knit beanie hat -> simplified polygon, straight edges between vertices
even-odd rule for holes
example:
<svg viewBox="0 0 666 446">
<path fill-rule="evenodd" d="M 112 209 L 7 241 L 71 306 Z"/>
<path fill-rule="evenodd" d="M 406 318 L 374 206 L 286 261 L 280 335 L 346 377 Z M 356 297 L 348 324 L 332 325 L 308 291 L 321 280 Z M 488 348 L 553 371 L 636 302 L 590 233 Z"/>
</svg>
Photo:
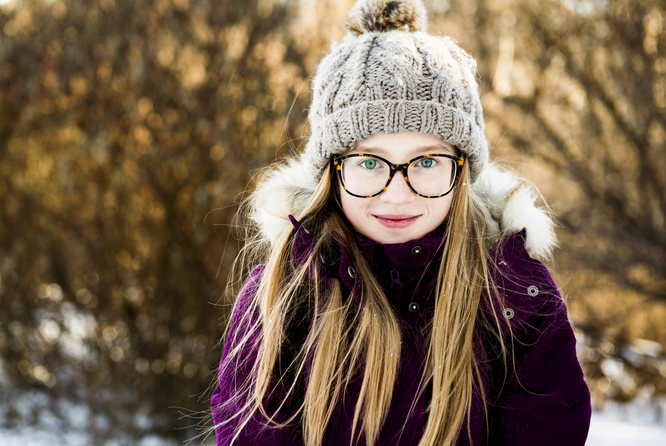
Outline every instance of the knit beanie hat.
<svg viewBox="0 0 666 446">
<path fill-rule="evenodd" d="M 380 133 L 418 132 L 440 138 L 454 146 L 467 156 L 473 182 L 488 162 L 488 145 L 484 135 L 484 122 L 478 88 L 475 78 L 476 62 L 449 37 L 426 34 L 426 10 L 421 0 L 358 0 L 349 10 L 345 24 L 348 32 L 341 43 L 334 45 L 331 51 L 320 63 L 313 81 L 313 97 L 309 115 L 311 134 L 305 149 L 306 158 L 321 172 L 332 156 L 341 154 L 368 137 Z"/>
</svg>

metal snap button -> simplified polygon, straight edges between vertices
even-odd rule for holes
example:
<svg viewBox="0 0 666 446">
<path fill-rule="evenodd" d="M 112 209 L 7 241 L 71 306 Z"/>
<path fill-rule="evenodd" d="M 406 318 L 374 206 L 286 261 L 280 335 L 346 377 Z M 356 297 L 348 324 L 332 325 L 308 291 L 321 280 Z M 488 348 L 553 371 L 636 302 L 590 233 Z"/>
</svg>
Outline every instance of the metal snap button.
<svg viewBox="0 0 666 446">
<path fill-rule="evenodd" d="M 416 302 L 411 302 L 408 307 L 410 312 L 418 312 L 419 310 L 419 304 Z"/>
<path fill-rule="evenodd" d="M 351 279 L 355 278 L 355 270 L 353 266 L 349 265 L 347 268 L 348 275 L 349 275 Z"/>
<path fill-rule="evenodd" d="M 539 294 L 539 290 L 537 286 L 532 285 L 528 287 L 527 290 L 528 295 L 533 297 L 538 295 Z"/>
<path fill-rule="evenodd" d="M 514 310 L 510 308 L 506 308 L 504 311 L 504 313 L 507 319 L 509 319 L 509 320 L 513 318 L 515 314 Z"/>
<path fill-rule="evenodd" d="M 413 255 L 417 255 L 421 253 L 422 251 L 422 250 L 421 246 L 414 246 L 411 250 L 411 252 Z"/>
</svg>

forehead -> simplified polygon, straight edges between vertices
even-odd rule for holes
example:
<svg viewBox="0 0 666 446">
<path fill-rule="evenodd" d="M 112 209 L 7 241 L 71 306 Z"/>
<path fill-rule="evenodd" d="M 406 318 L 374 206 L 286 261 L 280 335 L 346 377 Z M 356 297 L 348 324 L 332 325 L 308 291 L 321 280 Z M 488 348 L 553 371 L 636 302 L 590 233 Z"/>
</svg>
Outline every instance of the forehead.
<svg viewBox="0 0 666 446">
<path fill-rule="evenodd" d="M 383 156 L 394 162 L 402 162 L 412 158 L 421 154 L 430 153 L 441 153 L 456 154 L 455 148 L 450 144 L 436 137 L 425 134 L 413 132 L 404 132 L 400 133 L 386 134 L 382 133 L 374 135 L 356 144 L 348 153 L 367 152 Z"/>
</svg>

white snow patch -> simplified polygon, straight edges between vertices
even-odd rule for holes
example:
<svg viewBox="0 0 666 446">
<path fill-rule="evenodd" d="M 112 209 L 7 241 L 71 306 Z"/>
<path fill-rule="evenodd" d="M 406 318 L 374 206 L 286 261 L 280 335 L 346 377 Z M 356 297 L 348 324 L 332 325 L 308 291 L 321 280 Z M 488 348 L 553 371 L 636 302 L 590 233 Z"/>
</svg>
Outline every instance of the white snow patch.
<svg viewBox="0 0 666 446">
<path fill-rule="evenodd" d="M 603 410 L 593 412 L 590 430 L 586 446 L 622 446 L 629 445 L 652 446 L 664 446 L 666 442 L 666 399 L 660 398 L 652 399 L 640 398 L 630 404 L 622 404 L 607 402 Z M 95 442 L 88 430 L 91 414 L 87 407 L 76 403 L 60 402 L 56 409 L 62 413 L 67 413 L 66 428 L 61 425 L 55 414 L 42 410 L 35 425 L 8 426 L 0 424 L 0 446 L 51 446 L 55 445 L 74 446 L 88 446 Z M 22 396 L 16 408 L 20 414 L 29 417 L 34 408 L 48 408 L 46 394 L 34 392 Z M 139 446 L 180 446 L 179 442 L 149 433 L 134 443 Z M 104 444 L 111 446 L 128 444 L 128 440 L 120 431 L 117 437 Z M 148 420 L 142 415 L 136 418 L 137 425 L 146 427 Z M 214 445 L 214 438 L 209 438 L 203 443 L 192 443 L 209 446 Z M 95 423 L 99 426 L 106 421 L 98 418 Z M 0 407 L 0 421 L 3 417 L 3 407 Z"/>
<path fill-rule="evenodd" d="M 653 446 L 663 446 L 666 442 L 666 424 L 648 424 L 634 420 L 622 420 L 617 418 L 617 415 L 603 412 L 594 412 L 586 446 L 623 446 L 630 445 Z"/>
</svg>

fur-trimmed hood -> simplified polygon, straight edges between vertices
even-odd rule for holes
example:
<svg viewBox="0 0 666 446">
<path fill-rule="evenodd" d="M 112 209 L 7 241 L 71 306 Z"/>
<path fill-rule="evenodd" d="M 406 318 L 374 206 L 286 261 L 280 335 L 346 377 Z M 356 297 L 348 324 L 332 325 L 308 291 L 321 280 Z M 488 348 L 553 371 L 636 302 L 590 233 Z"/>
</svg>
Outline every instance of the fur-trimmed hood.
<svg viewBox="0 0 666 446">
<path fill-rule="evenodd" d="M 511 234 L 526 228 L 526 249 L 532 257 L 543 259 L 548 257 L 556 244 L 553 221 L 548 211 L 536 204 L 538 193 L 512 172 L 491 163 L 485 168 L 471 187 L 473 197 L 482 205 L 493 232 L 493 242 Z M 319 174 L 305 156 L 292 158 L 283 165 L 276 168 L 260 183 L 254 196 L 253 211 L 250 217 L 257 225 L 262 237 L 272 245 L 276 243 L 282 233 L 293 226 L 288 217 L 291 213 L 298 218 L 316 187 Z"/>
</svg>

